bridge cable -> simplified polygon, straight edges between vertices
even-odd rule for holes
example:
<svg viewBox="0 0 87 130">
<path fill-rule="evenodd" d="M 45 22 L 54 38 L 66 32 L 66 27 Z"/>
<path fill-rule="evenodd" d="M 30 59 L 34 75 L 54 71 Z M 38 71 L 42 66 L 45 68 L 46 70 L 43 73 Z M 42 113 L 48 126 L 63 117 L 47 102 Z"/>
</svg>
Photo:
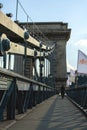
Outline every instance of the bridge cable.
<svg viewBox="0 0 87 130">
<path fill-rule="evenodd" d="M 28 28 L 28 19 L 30 19 L 30 20 L 33 23 L 33 36 L 34 36 L 34 30 L 36 28 L 41 34 L 44 37 L 41 39 L 41 37 L 37 33 L 35 33 L 36 36 L 37 37 L 37 40 L 42 41 L 43 43 L 46 42 L 47 40 L 50 41 L 33 21 L 32 18 L 27 13 L 19 0 L 17 0 L 17 4 L 16 4 L 16 20 L 17 20 L 17 14 L 18 14 L 18 3 L 26 15 L 27 17 L 27 27 L 26 28 Z M 46 39 L 43 42 L 42 39 Z M 40 40 L 41 39 L 41 40 Z"/>
</svg>

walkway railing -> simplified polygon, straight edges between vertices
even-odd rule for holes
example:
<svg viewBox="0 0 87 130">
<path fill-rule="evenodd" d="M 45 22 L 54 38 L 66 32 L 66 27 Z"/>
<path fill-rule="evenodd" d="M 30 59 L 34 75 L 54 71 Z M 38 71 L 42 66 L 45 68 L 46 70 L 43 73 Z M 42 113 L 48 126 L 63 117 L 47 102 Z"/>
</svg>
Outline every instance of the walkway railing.
<svg viewBox="0 0 87 130">
<path fill-rule="evenodd" d="M 29 79 L 13 72 L 9 71 L 5 69 L 0 68 L 0 121 L 6 119 L 15 119 L 15 115 L 18 114 L 24 113 L 28 110 L 27 109 L 33 108 L 31 107 L 35 106 L 48 98 L 54 95 L 55 93 L 55 89 L 39 82 Z"/>
<path fill-rule="evenodd" d="M 81 86 L 74 88 L 69 89 L 66 91 L 69 98 L 70 96 L 70 100 L 71 98 L 77 106 L 83 111 L 84 111 L 86 115 L 87 113 L 87 85 L 82 85 L 84 86 Z"/>
</svg>

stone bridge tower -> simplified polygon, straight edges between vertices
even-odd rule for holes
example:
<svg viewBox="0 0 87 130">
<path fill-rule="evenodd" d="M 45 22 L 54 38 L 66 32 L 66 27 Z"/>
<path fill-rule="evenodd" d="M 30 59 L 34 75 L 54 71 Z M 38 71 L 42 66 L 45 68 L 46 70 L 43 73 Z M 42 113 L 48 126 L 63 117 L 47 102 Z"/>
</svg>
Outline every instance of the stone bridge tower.
<svg viewBox="0 0 87 130">
<path fill-rule="evenodd" d="M 39 39 L 45 43 L 46 43 L 46 45 L 50 47 L 55 46 L 54 50 L 53 51 L 49 56 L 50 64 L 51 65 L 50 68 L 50 74 L 54 77 L 55 81 L 54 79 L 54 83 L 56 87 L 56 88 L 60 88 L 61 84 L 65 84 L 66 82 L 67 77 L 66 64 L 66 44 L 70 37 L 71 29 L 68 29 L 68 25 L 67 23 L 59 22 L 41 22 L 39 23 L 35 23 L 35 25 L 39 28 L 34 27 L 32 23 L 30 23 L 28 24 L 29 28 L 30 31 L 31 29 L 31 36 L 32 34 L 35 38 L 39 37 Z M 22 23 L 22 25 L 26 26 L 26 23 Z"/>
</svg>

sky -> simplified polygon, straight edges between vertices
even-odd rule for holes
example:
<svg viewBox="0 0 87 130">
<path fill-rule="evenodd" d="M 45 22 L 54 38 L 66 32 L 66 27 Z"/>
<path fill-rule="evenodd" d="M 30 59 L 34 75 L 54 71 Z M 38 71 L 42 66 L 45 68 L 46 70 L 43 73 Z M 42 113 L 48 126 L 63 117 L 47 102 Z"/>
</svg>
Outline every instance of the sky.
<svg viewBox="0 0 87 130">
<path fill-rule="evenodd" d="M 87 56 L 87 0 L 41 0 L 19 0 L 28 14 L 30 18 L 34 22 L 61 22 L 68 23 L 68 28 L 72 29 L 71 30 L 71 33 L 69 41 L 67 43 L 66 50 L 66 54 L 67 62 L 68 66 L 69 66 L 74 69 L 78 69 L 77 68 L 78 50 L 80 50 L 86 54 Z M 16 0 L 0 0 L 0 4 L 1 2 L 3 4 L 3 8 L 1 10 L 2 12 L 7 13 L 11 12 L 13 15 L 12 20 L 15 20 L 16 18 Z M 17 17 L 20 22 L 26 22 L 27 20 L 26 16 L 20 7 L 20 5 L 18 11 L 18 15 Z M 31 20 L 30 21 L 31 23 Z"/>
</svg>

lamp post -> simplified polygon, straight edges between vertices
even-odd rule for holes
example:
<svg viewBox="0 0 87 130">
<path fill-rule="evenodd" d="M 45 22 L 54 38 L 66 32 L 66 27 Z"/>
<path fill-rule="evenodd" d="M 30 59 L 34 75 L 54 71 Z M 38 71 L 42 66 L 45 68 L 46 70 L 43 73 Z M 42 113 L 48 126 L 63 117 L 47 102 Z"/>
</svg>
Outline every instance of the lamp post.
<svg viewBox="0 0 87 130">
<path fill-rule="evenodd" d="M 23 71 L 25 77 L 26 72 L 25 74 L 26 69 L 26 65 L 27 53 L 27 41 L 25 41 L 29 38 L 29 34 L 28 31 L 25 31 L 24 34 L 24 44 L 25 42 L 24 51 L 24 66 L 23 64 L 24 70 Z"/>
<path fill-rule="evenodd" d="M 43 63 L 41 55 L 42 47 L 42 42 L 40 42 L 40 58 L 39 59 L 40 63 L 39 68 L 40 66 L 40 72 L 39 70 L 40 76 L 40 82 L 42 82 L 42 71 Z"/>
<path fill-rule="evenodd" d="M 45 82 L 45 51 L 43 52 L 44 64 L 44 84 Z"/>
<path fill-rule="evenodd" d="M 38 76 L 37 70 L 36 67 L 36 62 L 37 52 L 35 48 L 34 53 L 34 71 L 35 69 L 34 74 L 34 79 L 37 80 Z"/>
<path fill-rule="evenodd" d="M 48 70 L 48 67 L 47 58 L 46 59 L 46 79 L 48 75 L 48 71 L 47 73 Z M 48 57 L 48 47 L 46 47 L 46 53 Z"/>
</svg>

